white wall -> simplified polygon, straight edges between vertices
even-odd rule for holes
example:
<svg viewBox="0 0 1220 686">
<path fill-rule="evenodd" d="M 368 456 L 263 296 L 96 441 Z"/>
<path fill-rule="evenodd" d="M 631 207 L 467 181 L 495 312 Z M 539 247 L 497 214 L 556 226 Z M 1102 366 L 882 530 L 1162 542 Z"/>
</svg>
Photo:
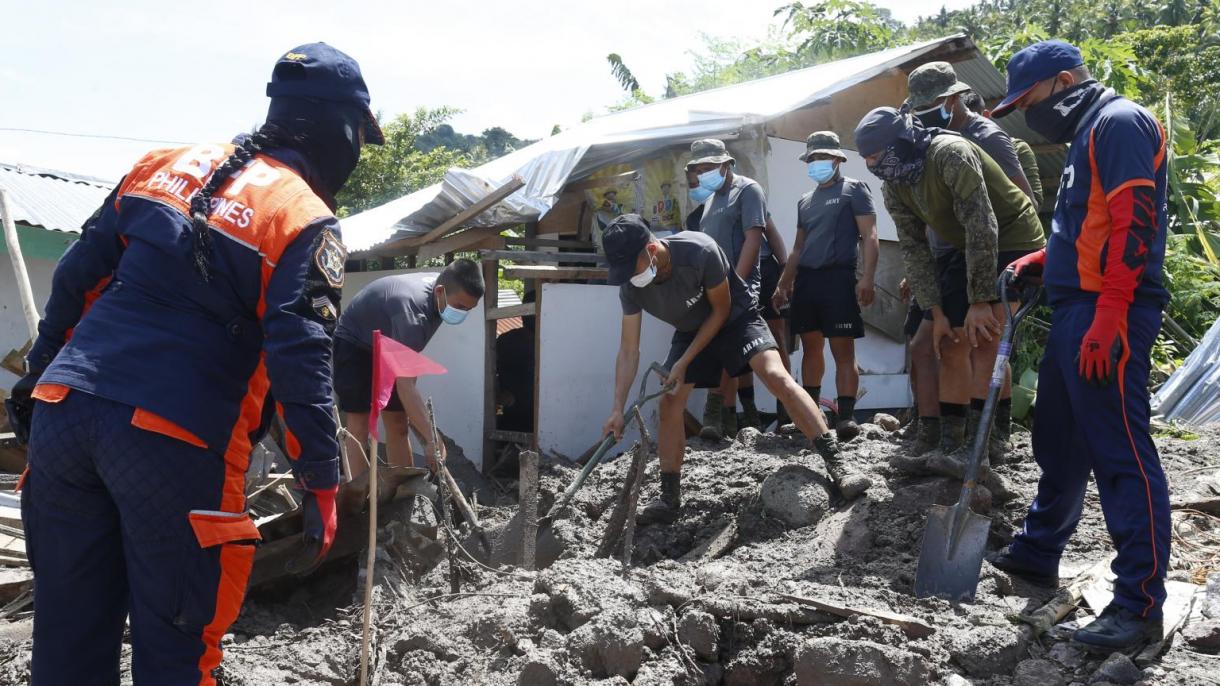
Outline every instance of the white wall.
<svg viewBox="0 0 1220 686">
<path fill-rule="evenodd" d="M 422 353 L 447 368 L 448 374 L 421 377 L 419 388 L 424 398 L 432 396 L 438 427 L 464 450 L 466 457 L 477 465 L 481 465 L 482 450 L 484 380 L 484 311 L 481 302 L 461 325 L 453 326 L 443 324 Z M 390 271 L 348 272 L 343 291 L 345 302 L 351 299 L 366 285 L 377 278 L 403 272 Z"/>
<path fill-rule="evenodd" d="M 30 337 L 28 327 L 23 312 L 10 257 L 4 250 L 0 249 L 0 359 L 10 351 L 24 346 Z M 35 303 L 41 315 L 50 293 L 53 274 L 56 262 L 26 257 L 26 266 L 33 291 Z M 19 378 L 0 368 L 0 387 L 10 389 Z"/>
</svg>

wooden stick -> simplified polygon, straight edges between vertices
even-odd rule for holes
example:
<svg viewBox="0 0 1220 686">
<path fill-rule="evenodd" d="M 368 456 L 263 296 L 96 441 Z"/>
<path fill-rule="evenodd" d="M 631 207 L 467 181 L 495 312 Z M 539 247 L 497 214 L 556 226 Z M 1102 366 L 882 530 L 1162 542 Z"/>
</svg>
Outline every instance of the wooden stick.
<svg viewBox="0 0 1220 686">
<path fill-rule="evenodd" d="M 633 547 L 633 541 L 637 519 L 637 508 L 639 496 L 647 463 L 653 450 L 653 442 L 638 406 L 634 409 L 634 416 L 637 421 L 640 433 L 640 445 L 635 460 L 635 473 L 629 489 L 626 507 L 626 522 L 623 536 L 622 565 L 622 572 L 625 577 L 630 564 Z"/>
<path fill-rule="evenodd" d="M 377 502 L 378 442 L 375 435 L 370 442 L 369 477 L 369 517 L 368 550 L 366 558 L 366 576 L 364 594 L 360 682 L 361 686 L 367 686 L 371 621 L 371 607 L 375 567 L 377 532 Z"/>
<path fill-rule="evenodd" d="M 23 312 L 26 319 L 30 337 L 35 340 L 38 334 L 37 327 L 40 319 L 33 296 L 25 261 L 22 253 L 18 235 L 9 203 L 7 193 L 4 189 L 0 187 L 0 218 L 3 222 L 4 235 L 13 268 Z"/>
<path fill-rule="evenodd" d="M 877 618 L 883 623 L 894 625 L 902 629 L 908 637 L 917 639 L 926 637 L 935 633 L 935 628 L 923 621 L 915 617 L 893 613 L 883 610 L 867 609 L 835 604 L 817 599 L 779 593 L 778 596 L 784 599 L 844 618 L 859 615 Z"/>
<path fill-rule="evenodd" d="M 519 452 L 519 474 L 520 504 L 519 508 L 522 524 L 522 557 L 521 564 L 524 569 L 532 571 L 535 567 L 536 561 L 538 486 L 539 457 L 537 452 L 528 450 Z"/>
<path fill-rule="evenodd" d="M 449 501 L 451 493 L 450 479 L 440 454 L 440 441 L 434 415 L 433 399 L 429 397 L 426 402 L 426 407 L 431 428 L 432 442 L 434 449 L 433 456 L 439 489 L 439 498 L 441 502 L 441 512 L 442 522 L 437 532 L 444 531 L 449 565 L 449 573 L 451 593 L 460 593 L 460 581 L 456 556 L 456 548 L 453 534 L 449 530 L 447 526 L 453 522 L 450 513 Z"/>
</svg>

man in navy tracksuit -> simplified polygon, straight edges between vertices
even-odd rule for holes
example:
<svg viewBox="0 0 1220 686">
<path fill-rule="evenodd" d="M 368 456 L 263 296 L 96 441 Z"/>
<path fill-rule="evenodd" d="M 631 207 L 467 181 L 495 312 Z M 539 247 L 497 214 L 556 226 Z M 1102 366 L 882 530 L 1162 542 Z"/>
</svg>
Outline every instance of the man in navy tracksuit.
<svg viewBox="0 0 1220 686">
<path fill-rule="evenodd" d="M 36 574 L 32 682 L 36 686 L 117 684 L 125 620 L 130 616 L 134 683 L 165 686 L 216 684 L 211 672 L 221 661 L 220 641 L 241 608 L 259 534 L 246 512 L 245 474 L 251 449 L 275 410 L 284 418 L 287 451 L 305 495 L 306 558 L 321 559 L 334 537 L 339 456 L 332 402 L 330 355 L 345 261 L 333 199 L 355 167 L 363 142 L 382 143 L 358 66 L 349 56 L 320 43 L 296 47 L 279 58 L 267 91 L 272 100 L 265 126 L 233 143 L 151 151 L 128 173 L 58 264 L 39 336 L 27 359 L 29 372 L 13 390 L 19 422 L 29 426 L 29 467 L 21 496 L 30 562 Z"/>
<path fill-rule="evenodd" d="M 1122 650 L 1160 637 L 1165 576 L 1170 554 L 1170 516 L 1167 485 L 1149 429 L 1148 381 L 1151 351 L 1169 297 L 1161 279 L 1166 237 L 1166 138 L 1160 123 L 1146 110 L 1092 81 L 1076 47 L 1059 41 L 1044 41 L 1018 52 L 1008 64 L 1008 95 L 995 110 L 996 117 L 1021 108 L 1030 127 L 1054 142 L 1071 144 L 1054 213 L 1052 232 L 1047 248 L 1018 260 L 1008 267 L 1020 278 L 1043 279 L 1053 311 L 1052 325 L 1040 373 L 1033 448 L 1042 476 L 1022 532 L 991 561 L 999 568 L 1041 583 L 1056 583 L 1059 558 L 1078 522 L 1090 473 L 1094 474 L 1106 523 L 1118 554 L 1111 568 L 1117 576 L 1113 601 L 1094 622 L 1076 631 L 1074 640 L 1093 650 Z"/>
</svg>

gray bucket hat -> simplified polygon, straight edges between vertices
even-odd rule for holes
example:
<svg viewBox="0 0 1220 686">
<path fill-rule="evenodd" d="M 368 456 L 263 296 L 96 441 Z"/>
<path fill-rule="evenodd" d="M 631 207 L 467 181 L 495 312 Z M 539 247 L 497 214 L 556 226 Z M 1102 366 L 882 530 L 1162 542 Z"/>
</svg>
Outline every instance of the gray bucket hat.
<svg viewBox="0 0 1220 686">
<path fill-rule="evenodd" d="M 922 65 L 911 72 L 908 78 L 908 102 L 913 110 L 918 111 L 930 107 L 937 99 L 973 89 L 968 84 L 958 81 L 954 68 L 949 62 L 937 61 Z"/>
<path fill-rule="evenodd" d="M 846 161 L 847 157 L 842 150 L 840 140 L 836 133 L 832 131 L 817 131 L 808 136 L 806 142 L 806 151 L 798 158 L 806 163 L 815 154 L 824 154 L 834 156 Z"/>
<path fill-rule="evenodd" d="M 703 139 L 694 141 L 691 145 L 691 160 L 685 165 L 688 169 L 693 166 L 708 163 L 721 164 L 725 162 L 735 162 L 734 158 L 728 154 L 724 142 L 718 139 Z"/>
</svg>

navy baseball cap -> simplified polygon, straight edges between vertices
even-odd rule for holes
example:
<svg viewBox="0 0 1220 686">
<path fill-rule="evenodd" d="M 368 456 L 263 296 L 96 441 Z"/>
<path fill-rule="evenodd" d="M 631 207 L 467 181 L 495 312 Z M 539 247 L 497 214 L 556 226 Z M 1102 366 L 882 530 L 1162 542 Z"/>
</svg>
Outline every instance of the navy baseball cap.
<svg viewBox="0 0 1220 686">
<path fill-rule="evenodd" d="M 626 283 L 634 276 L 638 257 L 652 237 L 649 222 L 637 214 L 625 214 L 619 216 L 603 231 L 602 244 L 609 266 L 608 284 L 613 285 L 621 285 Z"/>
<path fill-rule="evenodd" d="M 1027 47 L 1016 53 L 1009 61 L 1007 67 L 1007 95 L 992 111 L 992 118 L 999 118 L 1011 113 L 1013 105 L 1031 90 L 1040 82 L 1063 72 L 1082 66 L 1084 62 L 1080 50 L 1075 46 L 1060 40 L 1046 40 Z"/>
<path fill-rule="evenodd" d="M 295 97 L 354 104 L 362 108 L 365 114 L 365 142 L 384 145 L 384 136 L 377 121 L 370 108 L 370 97 L 358 64 L 352 57 L 322 42 L 300 45 L 286 52 L 276 61 L 271 79 L 266 88 L 266 94 L 270 97 Z"/>
</svg>

